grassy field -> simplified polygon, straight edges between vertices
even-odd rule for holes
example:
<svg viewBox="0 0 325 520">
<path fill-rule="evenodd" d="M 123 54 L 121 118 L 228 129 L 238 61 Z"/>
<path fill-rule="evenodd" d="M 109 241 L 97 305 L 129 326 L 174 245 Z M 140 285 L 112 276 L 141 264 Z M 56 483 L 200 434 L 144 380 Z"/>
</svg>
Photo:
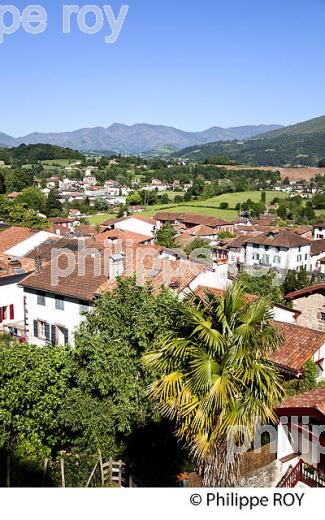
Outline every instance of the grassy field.
<svg viewBox="0 0 325 520">
<path fill-rule="evenodd" d="M 246 192 L 226 193 L 219 196 L 214 197 L 210 199 L 202 201 L 197 201 L 193 204 L 200 206 L 212 206 L 218 208 L 221 202 L 228 202 L 230 208 L 234 209 L 238 203 L 244 202 L 250 199 L 255 202 L 261 201 L 261 192 L 257 191 L 250 191 Z M 288 196 L 288 193 L 269 191 L 266 194 L 266 202 L 269 203 L 276 197 L 280 198 L 284 198 Z"/>
<path fill-rule="evenodd" d="M 116 214 L 110 213 L 98 213 L 98 214 L 90 216 L 88 220 L 89 220 L 89 223 L 95 225 L 99 225 L 106 221 L 106 220 L 116 218 Z"/>
<path fill-rule="evenodd" d="M 238 217 L 238 212 L 234 209 L 237 203 L 245 202 L 249 198 L 254 201 L 257 202 L 261 200 L 261 192 L 257 191 L 251 191 L 247 192 L 228 193 L 202 201 L 193 201 L 188 203 L 184 203 L 173 206 L 172 202 L 167 205 L 157 205 L 149 206 L 141 215 L 152 217 L 157 211 L 186 212 L 201 214 L 222 218 L 227 221 L 231 221 Z M 104 213 L 106 214 L 98 214 L 93 216 L 89 219 L 92 224 L 98 225 L 110 218 L 114 218 L 114 214 Z M 288 195 L 281 192 L 277 193 L 272 191 L 267 193 L 267 203 L 271 202 L 275 197 L 284 198 Z M 221 202 L 228 202 L 231 209 L 223 210 L 219 208 Z M 168 192 L 171 199 L 173 195 L 179 194 L 176 192 Z"/>
<path fill-rule="evenodd" d="M 43 166 L 59 166 L 64 167 L 69 165 L 71 161 L 72 162 L 76 162 L 75 161 L 67 159 L 57 159 L 53 160 L 48 160 L 42 161 Z"/>
</svg>

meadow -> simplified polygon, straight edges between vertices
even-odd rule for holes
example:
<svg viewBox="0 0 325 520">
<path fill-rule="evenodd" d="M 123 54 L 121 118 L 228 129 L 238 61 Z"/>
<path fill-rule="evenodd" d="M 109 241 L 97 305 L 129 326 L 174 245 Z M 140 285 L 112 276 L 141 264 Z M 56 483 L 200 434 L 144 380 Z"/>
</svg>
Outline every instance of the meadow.
<svg viewBox="0 0 325 520">
<path fill-rule="evenodd" d="M 257 202 L 261 200 L 261 191 L 249 191 L 245 192 L 228 193 L 205 200 L 192 201 L 187 203 L 173 204 L 172 202 L 166 205 L 159 204 L 150 206 L 140 215 L 151 217 L 158 211 L 187 212 L 201 214 L 221 218 L 227 221 L 232 221 L 238 217 L 238 211 L 234 210 L 238 203 L 242 203 L 249 199 Z M 108 213 L 109 212 L 95 215 L 89 219 L 92 224 L 98 225 L 110 218 L 114 218 L 114 214 Z M 268 191 L 266 194 L 266 200 L 268 204 L 276 197 L 285 198 L 288 194 L 280 192 Z M 230 208 L 225 210 L 219 208 L 221 202 L 228 202 Z M 176 195 L 178 193 L 172 192 L 167 192 L 172 199 L 172 194 Z"/>
</svg>

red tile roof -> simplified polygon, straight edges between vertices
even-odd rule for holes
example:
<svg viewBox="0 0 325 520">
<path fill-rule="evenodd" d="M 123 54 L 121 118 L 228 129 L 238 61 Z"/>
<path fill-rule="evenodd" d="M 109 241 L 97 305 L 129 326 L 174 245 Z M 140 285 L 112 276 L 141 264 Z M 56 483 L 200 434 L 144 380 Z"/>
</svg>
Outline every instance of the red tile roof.
<svg viewBox="0 0 325 520">
<path fill-rule="evenodd" d="M 154 215 L 154 219 L 163 222 L 174 221 L 176 220 L 187 224 L 202 225 L 215 228 L 216 227 L 231 225 L 231 223 L 219 218 L 205 215 L 189 213 L 167 212 L 160 211 Z"/>
<path fill-rule="evenodd" d="M 314 409 L 325 415 L 325 387 L 321 387 L 312 391 L 300 394 L 290 397 L 286 398 L 276 409 L 278 414 L 284 414 L 286 409 Z"/>
<path fill-rule="evenodd" d="M 144 216 L 140 214 L 134 214 L 116 219 L 110 219 L 102 223 L 101 226 L 107 227 L 127 220 L 132 218 L 133 219 L 137 219 L 153 225 L 153 227 L 156 223 L 153 219 Z"/>
<path fill-rule="evenodd" d="M 183 235 L 187 234 L 188 235 L 196 237 L 205 236 L 214 236 L 217 234 L 215 229 L 205 225 L 199 225 L 189 229 L 183 233 Z"/>
<path fill-rule="evenodd" d="M 325 252 L 325 240 L 321 239 L 322 240 L 313 240 L 311 243 L 311 256 L 315 256 Z"/>
<path fill-rule="evenodd" d="M 132 232 L 124 230 L 118 229 L 114 229 L 109 231 L 98 234 L 94 237 L 97 242 L 101 242 L 103 243 L 107 240 L 112 240 L 114 239 L 119 240 L 122 242 L 130 241 L 134 244 L 138 244 L 146 242 L 152 240 L 152 236 L 147 236 Z"/>
<path fill-rule="evenodd" d="M 15 246 L 19 244 L 29 238 L 38 233 L 38 231 L 32 229 L 20 227 L 11 227 L 1 232 L 0 233 L 0 253 L 3 253 Z"/>
<path fill-rule="evenodd" d="M 195 294 L 204 302 L 205 300 L 206 292 L 212 292 L 214 296 L 219 297 L 224 297 L 226 293 L 226 291 L 221 289 L 213 288 L 205 286 L 200 286 L 195 290 Z M 245 297 L 248 303 L 253 303 L 259 298 L 255 295 L 253 295 L 246 293 L 245 292 Z"/>
<path fill-rule="evenodd" d="M 298 371 L 302 371 L 306 362 L 310 360 L 313 356 L 325 343 L 325 333 L 296 325 L 279 322 L 274 322 L 274 324 L 281 332 L 285 342 L 269 357 L 273 362 L 279 365 Z"/>
<path fill-rule="evenodd" d="M 13 258 L 6 255 L 0 254 L 0 278 L 1 280 L 14 277 L 23 275 L 25 270 L 25 275 L 29 274 L 29 273 L 33 272 L 35 264 L 33 260 L 26 258 L 22 258 L 18 260 Z"/>
<path fill-rule="evenodd" d="M 324 293 L 325 291 L 325 284 L 318 284 L 313 286 L 312 286 L 299 290 L 290 293 L 286 295 L 286 299 L 291 300 L 293 300 L 297 298 L 307 296 L 311 294 L 318 293 Z"/>
<path fill-rule="evenodd" d="M 290 248 L 303 246 L 312 244 L 311 242 L 303 237 L 286 229 L 276 232 L 271 230 L 255 237 L 249 238 L 248 243 L 260 245 L 268 245 L 278 247 Z"/>
</svg>

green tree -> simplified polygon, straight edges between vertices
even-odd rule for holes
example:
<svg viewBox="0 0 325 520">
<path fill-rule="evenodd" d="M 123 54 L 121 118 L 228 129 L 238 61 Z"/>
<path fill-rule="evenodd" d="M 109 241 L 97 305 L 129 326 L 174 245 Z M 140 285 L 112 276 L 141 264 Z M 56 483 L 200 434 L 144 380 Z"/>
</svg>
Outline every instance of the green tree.
<svg viewBox="0 0 325 520">
<path fill-rule="evenodd" d="M 45 208 L 46 198 L 44 194 L 35 186 L 24 189 L 22 192 L 16 199 L 16 203 L 21 204 L 26 204 L 27 207 L 36 211 L 43 212 Z"/>
<path fill-rule="evenodd" d="M 46 202 L 45 206 L 45 210 L 47 217 L 54 217 L 61 216 L 62 214 L 62 205 L 59 199 L 57 190 L 56 189 L 52 189 L 49 193 Z"/>
<path fill-rule="evenodd" d="M 171 248 L 175 247 L 175 241 L 176 233 L 173 227 L 170 223 L 167 223 L 157 232 L 156 237 L 156 244 L 162 246 L 169 248 Z"/>
<path fill-rule="evenodd" d="M 170 291 L 165 290 L 155 297 L 149 287 L 140 287 L 132 280 L 120 280 L 117 290 L 98 299 L 76 336 L 74 349 L 72 355 L 72 370 L 75 382 L 67 394 L 67 399 L 62 415 L 63 422 L 70 431 L 76 449 L 95 451 L 99 447 L 106 458 L 122 456 L 128 437 L 137 426 L 144 424 L 148 416 L 153 416 L 152 407 L 146 396 L 146 388 L 152 378 L 141 362 L 142 355 L 162 333 L 170 328 L 178 313 L 178 301 Z"/>
<path fill-rule="evenodd" d="M 224 297 L 216 297 L 211 293 L 207 293 L 207 306 L 202 306 L 201 302 L 193 301 L 191 306 L 183 308 L 183 314 L 175 331 L 144 357 L 146 365 L 161 374 L 151 386 L 150 394 L 156 400 L 161 413 L 175 424 L 176 433 L 189 449 L 205 486 L 226 487 L 238 483 L 239 459 L 235 454 L 231 459 L 230 429 L 245 426 L 250 435 L 254 433 L 258 416 L 264 425 L 275 419 L 274 406 L 283 396 L 280 378 L 276 370 L 267 359 L 281 341 L 278 330 L 271 324 L 272 314 L 268 300 L 261 299 L 252 304 L 247 303 L 241 287 L 237 284 L 229 289 Z M 239 432 L 234 440 L 241 444 L 242 438 Z"/>
<path fill-rule="evenodd" d="M 287 396 L 291 396 L 302 393 L 306 392 L 311 391 L 317 388 L 317 367 L 313 360 L 309 360 L 304 366 L 303 377 L 298 379 L 294 379 L 289 381 L 284 384 L 285 391 Z"/>
<path fill-rule="evenodd" d="M 23 462 L 43 465 L 45 457 L 51 457 L 65 445 L 65 439 L 60 428 L 58 414 L 66 395 L 69 377 L 68 360 L 69 350 L 64 348 L 56 349 L 47 347 L 41 348 L 28 345 L 12 344 L 6 347 L 1 341 L 0 354 L 0 384 L 1 388 L 0 397 L 0 447 L 19 457 Z"/>
<path fill-rule="evenodd" d="M 219 206 L 219 208 L 224 210 L 229 208 L 229 203 L 227 202 L 221 202 Z"/>
<path fill-rule="evenodd" d="M 281 285 L 277 281 L 277 272 L 270 270 L 266 272 L 257 271 L 255 274 L 250 274 L 244 270 L 239 274 L 238 279 L 241 283 L 247 293 L 255 295 L 260 297 L 269 298 L 272 302 L 283 303 L 284 297 Z"/>
</svg>

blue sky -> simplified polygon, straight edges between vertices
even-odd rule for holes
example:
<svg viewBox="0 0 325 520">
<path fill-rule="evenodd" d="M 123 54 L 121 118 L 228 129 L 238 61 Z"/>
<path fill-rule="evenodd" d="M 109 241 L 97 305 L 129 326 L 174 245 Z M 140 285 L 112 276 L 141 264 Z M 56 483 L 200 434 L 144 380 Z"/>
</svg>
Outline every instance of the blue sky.
<svg viewBox="0 0 325 520">
<path fill-rule="evenodd" d="M 76 0 L 72 2 L 37 0 L 48 11 L 48 27 L 44 34 L 31 36 L 20 29 L 17 33 L 5 37 L 4 43 L 0 45 L 0 62 L 1 66 L 0 97 L 1 131 L 18 136 L 34 131 L 61 131 L 94 126 L 108 126 L 115 121 L 130 124 L 141 122 L 170 125 L 187 130 L 202 130 L 215 125 L 234 126 L 246 124 L 277 123 L 288 124 L 325 114 L 325 0 L 123 0 L 96 0 L 99 7 L 110 3 L 117 14 L 122 3 L 128 4 L 130 8 L 117 43 L 110 45 L 104 43 L 104 36 L 109 34 L 108 23 L 99 34 L 90 36 L 80 32 L 72 17 L 72 34 L 62 35 L 62 5 L 75 3 L 80 6 L 96 2 Z M 34 2 L 17 1 L 7 2 L 21 9 Z"/>
</svg>

